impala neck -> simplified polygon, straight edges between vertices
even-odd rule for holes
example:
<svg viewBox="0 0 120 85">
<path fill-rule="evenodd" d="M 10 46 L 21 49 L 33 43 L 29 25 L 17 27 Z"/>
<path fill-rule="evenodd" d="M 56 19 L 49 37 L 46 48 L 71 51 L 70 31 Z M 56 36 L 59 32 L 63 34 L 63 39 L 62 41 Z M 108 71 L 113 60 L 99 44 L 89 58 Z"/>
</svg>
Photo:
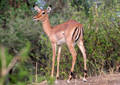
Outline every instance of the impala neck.
<svg viewBox="0 0 120 85">
<path fill-rule="evenodd" d="M 50 24 L 48 16 L 44 21 L 42 21 L 43 28 L 45 33 L 49 36 L 50 36 L 51 32 L 51 25 Z"/>
</svg>

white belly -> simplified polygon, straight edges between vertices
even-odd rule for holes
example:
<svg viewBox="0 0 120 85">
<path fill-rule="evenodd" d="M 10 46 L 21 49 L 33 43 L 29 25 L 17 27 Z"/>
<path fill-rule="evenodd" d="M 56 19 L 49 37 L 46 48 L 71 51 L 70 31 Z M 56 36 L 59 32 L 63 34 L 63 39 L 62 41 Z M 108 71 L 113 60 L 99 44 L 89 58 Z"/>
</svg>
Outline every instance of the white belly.
<svg viewBox="0 0 120 85">
<path fill-rule="evenodd" d="M 65 38 L 61 38 L 61 39 L 57 41 L 57 45 L 61 45 L 61 44 L 65 43 Z"/>
</svg>

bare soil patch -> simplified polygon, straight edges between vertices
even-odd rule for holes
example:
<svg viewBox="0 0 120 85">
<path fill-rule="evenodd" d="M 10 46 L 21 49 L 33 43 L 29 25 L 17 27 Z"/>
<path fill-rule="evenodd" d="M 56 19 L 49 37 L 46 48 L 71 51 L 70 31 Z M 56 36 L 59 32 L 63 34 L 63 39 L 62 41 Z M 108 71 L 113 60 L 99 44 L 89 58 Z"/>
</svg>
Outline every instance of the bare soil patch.
<svg viewBox="0 0 120 85">
<path fill-rule="evenodd" d="M 68 81 L 63 80 L 58 80 L 58 83 L 54 84 L 57 85 L 120 85 L 120 74 L 110 74 L 108 75 L 104 75 L 95 77 L 91 77 L 87 78 L 87 82 L 83 82 L 82 79 L 76 79 L 70 81 L 72 82 L 68 83 L 66 82 Z"/>
</svg>

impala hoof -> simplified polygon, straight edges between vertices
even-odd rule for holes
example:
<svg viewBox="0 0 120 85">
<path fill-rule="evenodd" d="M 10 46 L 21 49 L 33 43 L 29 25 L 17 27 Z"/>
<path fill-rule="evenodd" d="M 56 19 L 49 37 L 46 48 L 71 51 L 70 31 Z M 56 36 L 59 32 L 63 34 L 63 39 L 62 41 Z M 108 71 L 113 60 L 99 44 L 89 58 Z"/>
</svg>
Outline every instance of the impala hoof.
<svg viewBox="0 0 120 85">
<path fill-rule="evenodd" d="M 67 83 L 70 83 L 70 80 L 67 80 Z"/>
<path fill-rule="evenodd" d="M 84 80 L 82 81 L 87 82 L 87 79 L 85 78 L 82 79 Z"/>
<path fill-rule="evenodd" d="M 58 82 L 58 80 L 55 80 L 55 84 L 59 83 Z"/>
</svg>

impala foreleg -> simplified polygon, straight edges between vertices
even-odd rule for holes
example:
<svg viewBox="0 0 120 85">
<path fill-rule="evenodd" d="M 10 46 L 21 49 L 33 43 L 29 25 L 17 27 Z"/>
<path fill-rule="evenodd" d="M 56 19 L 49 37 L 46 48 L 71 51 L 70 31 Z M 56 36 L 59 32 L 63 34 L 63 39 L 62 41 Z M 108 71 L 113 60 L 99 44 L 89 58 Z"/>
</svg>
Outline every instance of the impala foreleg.
<svg viewBox="0 0 120 85">
<path fill-rule="evenodd" d="M 78 42 L 78 46 L 80 49 L 82 53 L 84 61 L 84 77 L 83 81 L 87 81 L 86 78 L 87 74 L 87 70 L 86 61 L 87 61 L 85 49 L 84 45 L 82 40 Z"/>
<path fill-rule="evenodd" d="M 51 77 L 53 77 L 54 73 L 54 67 L 55 63 L 56 51 L 56 44 L 52 44 L 53 57 L 52 58 L 52 66 Z"/>
<path fill-rule="evenodd" d="M 58 80 L 59 76 L 59 68 L 60 56 L 61 50 L 61 46 L 59 46 L 58 50 L 57 63 L 57 73 L 56 77 Z"/>
</svg>

